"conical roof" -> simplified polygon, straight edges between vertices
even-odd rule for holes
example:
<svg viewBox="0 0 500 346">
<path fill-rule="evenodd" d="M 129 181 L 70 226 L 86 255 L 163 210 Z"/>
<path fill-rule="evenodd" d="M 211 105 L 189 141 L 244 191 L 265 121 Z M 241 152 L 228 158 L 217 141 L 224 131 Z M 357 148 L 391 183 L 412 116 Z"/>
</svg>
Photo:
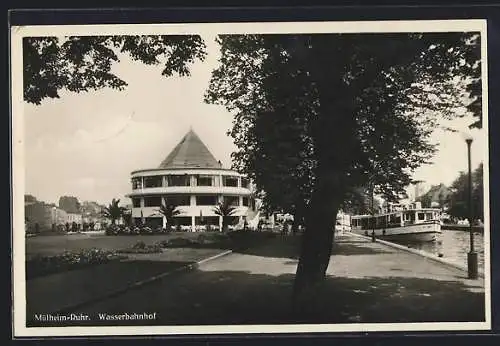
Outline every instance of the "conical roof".
<svg viewBox="0 0 500 346">
<path fill-rule="evenodd" d="M 191 129 L 182 139 L 162 162 L 158 168 L 162 169 L 181 168 L 220 168 L 221 166 L 206 146 L 201 140 L 195 132 Z"/>
</svg>

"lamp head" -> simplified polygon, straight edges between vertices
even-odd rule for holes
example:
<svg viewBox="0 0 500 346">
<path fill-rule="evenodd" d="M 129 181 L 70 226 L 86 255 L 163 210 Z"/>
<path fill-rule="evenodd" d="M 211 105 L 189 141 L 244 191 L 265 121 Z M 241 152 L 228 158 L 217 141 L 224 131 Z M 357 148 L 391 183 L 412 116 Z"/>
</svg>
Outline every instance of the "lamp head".
<svg viewBox="0 0 500 346">
<path fill-rule="evenodd" d="M 462 135 L 463 138 L 468 145 L 470 145 L 472 143 L 473 139 L 473 137 L 471 133 L 469 132 L 463 132 Z"/>
</svg>

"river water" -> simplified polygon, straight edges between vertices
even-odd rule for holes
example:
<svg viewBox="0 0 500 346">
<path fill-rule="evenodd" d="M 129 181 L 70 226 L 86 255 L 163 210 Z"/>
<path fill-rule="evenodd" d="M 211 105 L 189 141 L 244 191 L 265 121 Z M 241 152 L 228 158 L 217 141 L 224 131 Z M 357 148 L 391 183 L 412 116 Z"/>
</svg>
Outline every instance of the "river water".
<svg viewBox="0 0 500 346">
<path fill-rule="evenodd" d="M 468 231 L 456 230 L 442 230 L 442 233 L 435 242 L 419 243 L 410 243 L 397 242 L 400 244 L 413 248 L 425 251 L 437 255 L 442 254 L 442 258 L 463 266 L 467 267 L 467 254 L 470 250 L 470 235 Z M 480 271 L 484 271 L 484 237 L 482 233 L 475 232 L 474 235 L 474 246 L 475 250 L 478 254 L 478 266 Z"/>
</svg>

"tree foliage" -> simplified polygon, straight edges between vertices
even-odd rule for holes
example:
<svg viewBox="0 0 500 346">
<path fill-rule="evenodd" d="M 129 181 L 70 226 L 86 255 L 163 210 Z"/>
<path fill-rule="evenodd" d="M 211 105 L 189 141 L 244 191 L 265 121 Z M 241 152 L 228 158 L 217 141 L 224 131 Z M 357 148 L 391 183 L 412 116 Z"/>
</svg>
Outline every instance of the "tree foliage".
<svg viewBox="0 0 500 346">
<path fill-rule="evenodd" d="M 178 210 L 178 206 L 166 203 L 161 205 L 161 207 L 156 211 L 160 214 L 165 218 L 167 226 L 173 226 L 174 224 L 174 217 L 179 215 L 182 213 Z"/>
<path fill-rule="evenodd" d="M 451 192 L 450 188 L 445 185 L 441 183 L 441 184 L 437 185 L 433 185 L 426 193 L 422 195 L 417 197 L 416 200 L 422 202 L 422 207 L 427 208 L 431 208 L 435 202 L 441 208 L 447 207 L 449 197 Z"/>
<path fill-rule="evenodd" d="M 372 195 L 371 188 L 362 188 L 355 188 L 349 193 L 344 202 L 342 206 L 342 210 L 346 213 L 351 215 L 376 214 L 381 211 L 382 205 L 379 200 Z"/>
<path fill-rule="evenodd" d="M 292 212 L 307 205 L 314 187 L 320 147 L 331 165 L 341 159 L 345 186 L 356 188 L 367 184 L 370 179 L 376 179 L 377 192 L 396 200 L 410 182 L 410 173 L 433 155 L 434 148 L 427 139 L 438 124 L 436 114 L 452 119 L 456 107 L 463 106 L 463 91 L 456 87 L 456 78 L 466 79 L 465 66 L 477 65 L 478 56 L 472 44 L 465 44 L 474 35 L 453 34 L 313 35 L 241 35 L 221 36 L 219 40 L 222 49 L 221 66 L 214 72 L 206 98 L 208 102 L 222 104 L 235 114 L 231 135 L 239 149 L 233 156 L 235 168 L 251 176 L 259 189 L 265 191 L 265 202 L 272 207 Z M 337 141 L 328 129 L 339 124 L 346 135 Z M 320 115 L 326 107 L 332 110 L 329 116 Z"/>
<path fill-rule="evenodd" d="M 460 115 L 459 108 L 469 106 L 471 91 L 461 87 L 473 79 L 472 71 L 480 56 L 476 33 L 427 33 L 419 34 L 376 34 L 252 35 L 219 35 L 221 50 L 220 65 L 213 73 L 205 101 L 224 106 L 235 115 L 230 133 L 238 149 L 233 155 L 234 168 L 252 177 L 258 189 L 264 191 L 265 204 L 287 211 L 305 210 L 306 227 L 296 280 L 302 285 L 322 280 L 331 254 L 332 231 L 337 210 L 357 188 L 374 184 L 376 192 L 391 200 L 399 199 L 410 182 L 412 171 L 430 159 L 436 149 L 428 139 L 441 118 L 451 119 Z"/>
<path fill-rule="evenodd" d="M 462 219 L 470 219 L 469 202 L 469 174 L 461 171 L 459 175 L 454 181 L 451 186 L 452 193 L 448 198 L 448 202 L 449 208 L 448 212 L 451 216 Z M 480 164 L 472 173 L 472 213 L 473 221 L 479 219 L 484 220 L 484 206 L 483 193 L 484 189 L 483 180 L 483 164 Z"/>
<path fill-rule="evenodd" d="M 227 202 L 219 202 L 213 209 L 214 214 L 219 216 L 222 217 L 222 228 L 225 232 L 226 231 L 230 222 L 231 215 L 232 217 L 236 211 L 236 207 L 232 206 Z"/>
<path fill-rule="evenodd" d="M 110 219 L 113 225 L 115 224 L 116 220 L 120 219 L 124 213 L 126 209 L 125 207 L 122 207 L 118 204 L 120 203 L 120 199 L 115 199 L 113 198 L 110 204 L 102 210 L 102 215 L 107 218 Z"/>
<path fill-rule="evenodd" d="M 189 65 L 196 60 L 205 60 L 205 44 L 199 35 L 150 35 L 148 36 L 73 36 L 61 38 L 57 37 L 27 37 L 23 39 L 24 100 L 30 103 L 39 104 L 46 98 L 58 98 L 60 90 L 64 89 L 75 92 L 94 90 L 108 87 L 121 90 L 128 84 L 112 71 L 113 64 L 119 62 L 119 54 L 127 54 L 134 60 L 150 65 L 156 65 L 163 64 L 163 76 L 170 76 L 176 74 L 183 76 L 189 75 Z"/>
<path fill-rule="evenodd" d="M 58 203 L 59 207 L 60 208 L 65 211 L 69 213 L 80 213 L 81 211 L 81 204 L 78 200 L 77 197 L 71 196 L 61 196 Z"/>
</svg>

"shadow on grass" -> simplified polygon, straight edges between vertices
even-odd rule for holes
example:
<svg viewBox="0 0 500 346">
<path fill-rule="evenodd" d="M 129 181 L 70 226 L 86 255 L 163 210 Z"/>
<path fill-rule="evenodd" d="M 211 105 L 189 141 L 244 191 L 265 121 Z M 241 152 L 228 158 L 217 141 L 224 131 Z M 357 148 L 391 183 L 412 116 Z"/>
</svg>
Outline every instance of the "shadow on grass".
<svg viewBox="0 0 500 346">
<path fill-rule="evenodd" d="M 484 321 L 485 310 L 484 294 L 469 292 L 462 282 L 455 281 L 440 281 L 429 279 L 398 277 L 381 278 L 377 277 L 358 278 L 328 277 L 324 285 L 311 300 L 308 311 L 303 312 L 299 315 L 294 315 L 290 306 L 294 275 L 287 274 L 277 276 L 261 274 L 253 274 L 243 271 L 208 271 L 194 270 L 179 276 L 175 280 L 167 278 L 108 300 L 80 309 L 74 312 L 89 314 L 91 320 L 87 322 L 66 323 L 69 325 L 209 325 L 274 324 L 307 323 L 305 324 L 428 322 L 461 322 Z M 110 313 L 156 313 L 156 320 L 114 321 L 99 321 L 98 312 Z M 47 326 L 47 323 L 37 324 Z"/>
<path fill-rule="evenodd" d="M 249 255 L 257 256 L 261 257 L 282 258 L 287 258 L 295 260 L 299 259 L 300 251 L 300 237 L 296 236 L 290 236 L 288 237 L 278 237 L 267 240 L 266 242 L 259 246 L 242 247 L 240 248 L 236 247 L 233 252 Z"/>
<path fill-rule="evenodd" d="M 116 261 L 79 270 L 74 270 L 50 275 L 26 281 L 26 294 L 27 316 L 33 316 L 37 313 L 55 313 L 59 311 L 72 312 L 73 308 L 85 303 L 99 301 L 125 292 L 130 285 L 164 273 L 171 272 L 194 263 L 195 262 L 177 261 L 131 260 L 125 261 Z"/>
</svg>

